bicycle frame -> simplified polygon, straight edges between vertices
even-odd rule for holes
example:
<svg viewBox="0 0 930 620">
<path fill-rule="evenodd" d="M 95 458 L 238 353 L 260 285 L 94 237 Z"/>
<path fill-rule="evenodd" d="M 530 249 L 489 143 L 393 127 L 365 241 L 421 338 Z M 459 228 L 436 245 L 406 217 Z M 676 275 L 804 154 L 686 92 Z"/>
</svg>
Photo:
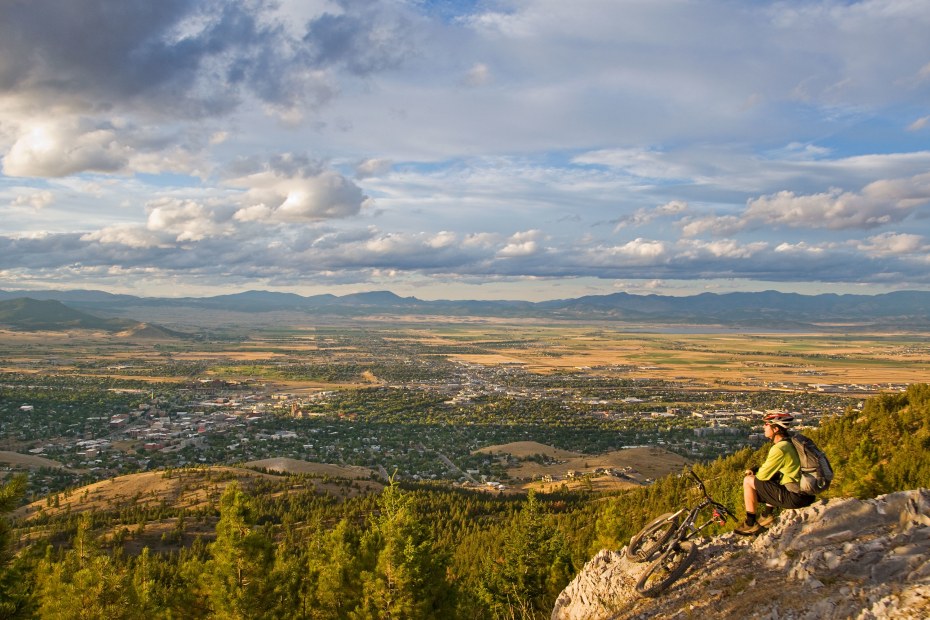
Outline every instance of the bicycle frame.
<svg viewBox="0 0 930 620">
<path fill-rule="evenodd" d="M 696 482 L 703 496 L 702 500 L 688 511 L 688 516 L 683 520 L 670 541 L 680 542 L 691 538 L 714 523 L 724 525 L 727 518 L 733 516 L 729 509 L 710 497 L 703 482 L 693 471 L 689 469 L 689 473 Z M 694 525 L 700 512 L 709 506 L 713 506 L 713 510 L 710 519 L 698 526 Z M 686 509 L 681 509 L 673 515 L 673 519 L 683 513 Z"/>
</svg>

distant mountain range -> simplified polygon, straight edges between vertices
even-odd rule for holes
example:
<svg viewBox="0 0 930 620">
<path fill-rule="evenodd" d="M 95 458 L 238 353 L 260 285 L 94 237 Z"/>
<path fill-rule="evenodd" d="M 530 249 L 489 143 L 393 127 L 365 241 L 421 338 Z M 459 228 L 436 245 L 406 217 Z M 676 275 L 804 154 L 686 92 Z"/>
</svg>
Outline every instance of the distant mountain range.
<svg viewBox="0 0 930 620">
<path fill-rule="evenodd" d="M 28 297 L 34 300 L 54 300 L 71 309 L 110 316 L 144 315 L 146 308 L 174 308 L 192 312 L 203 310 L 255 313 L 286 311 L 324 316 L 421 315 L 507 317 L 616 321 L 625 323 L 671 325 L 720 325 L 738 328 L 795 330 L 808 328 L 865 329 L 930 329 L 930 292 L 905 291 L 876 295 L 804 295 L 771 291 L 752 293 L 704 294 L 682 297 L 620 293 L 541 302 L 511 301 L 426 301 L 411 297 L 401 297 L 387 290 L 340 296 L 328 295 L 302 296 L 291 293 L 256 291 L 202 298 L 148 298 L 89 290 L 48 291 L 0 291 L 0 301 Z M 45 312 L 52 313 L 50 305 Z"/>
<path fill-rule="evenodd" d="M 74 329 L 84 329 L 104 331 L 135 338 L 179 338 L 187 335 L 161 327 L 123 318 L 102 318 L 71 308 L 56 300 L 43 300 L 21 297 L 13 299 L 0 300 L 0 325 L 23 331 L 58 331 Z"/>
</svg>

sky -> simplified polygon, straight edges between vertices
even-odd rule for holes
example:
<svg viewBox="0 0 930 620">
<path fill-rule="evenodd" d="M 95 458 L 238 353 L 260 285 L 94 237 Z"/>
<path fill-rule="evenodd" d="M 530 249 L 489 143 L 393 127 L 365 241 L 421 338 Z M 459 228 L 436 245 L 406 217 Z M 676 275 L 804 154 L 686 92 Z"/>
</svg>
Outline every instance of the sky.
<svg viewBox="0 0 930 620">
<path fill-rule="evenodd" d="M 576 0 L 0 0 L 0 290 L 95 289 L 145 296 L 206 296 L 254 289 L 313 294 L 386 290 L 423 299 L 558 299 L 619 292 L 672 295 L 738 291 L 877 294 L 897 290 L 930 290 L 930 2 L 922 0 Z"/>
</svg>

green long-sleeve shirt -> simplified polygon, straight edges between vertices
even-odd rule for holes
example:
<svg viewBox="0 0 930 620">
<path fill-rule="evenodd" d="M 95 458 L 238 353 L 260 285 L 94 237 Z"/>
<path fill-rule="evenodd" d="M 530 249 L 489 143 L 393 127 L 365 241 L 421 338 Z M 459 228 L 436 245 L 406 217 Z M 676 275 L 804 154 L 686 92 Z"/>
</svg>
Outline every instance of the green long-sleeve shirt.
<svg viewBox="0 0 930 620">
<path fill-rule="evenodd" d="M 776 443 L 770 448 L 766 460 L 756 473 L 756 478 L 760 480 L 769 480 L 777 473 L 781 473 L 780 484 L 796 483 L 800 480 L 801 474 L 800 460 L 796 450 L 790 440 L 786 439 Z"/>
</svg>

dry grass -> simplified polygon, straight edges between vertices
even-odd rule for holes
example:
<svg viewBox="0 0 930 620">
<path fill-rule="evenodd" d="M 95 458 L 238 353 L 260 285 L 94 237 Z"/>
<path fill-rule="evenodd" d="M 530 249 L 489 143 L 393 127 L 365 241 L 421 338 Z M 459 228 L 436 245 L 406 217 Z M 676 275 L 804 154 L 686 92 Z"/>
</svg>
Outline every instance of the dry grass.
<svg viewBox="0 0 930 620">
<path fill-rule="evenodd" d="M 533 441 L 522 441 L 485 447 L 474 451 L 475 454 L 509 454 L 518 458 L 525 458 L 537 454 L 559 459 L 566 458 L 572 458 L 584 456 L 579 453 L 560 449 Z"/>
<path fill-rule="evenodd" d="M 67 493 L 57 493 L 58 507 L 44 500 L 33 502 L 14 511 L 13 516 L 27 521 L 41 514 L 52 516 L 92 511 L 115 510 L 125 507 L 165 504 L 174 508 L 185 508 L 192 510 L 216 505 L 226 487 L 234 482 L 247 489 L 255 479 L 281 480 L 281 476 L 238 467 L 215 466 L 166 471 L 153 471 L 126 475 L 94 483 Z M 251 467 L 260 467 L 284 473 L 304 473 L 316 476 L 328 476 L 331 480 L 294 480 L 291 489 L 312 488 L 315 492 L 345 498 L 378 491 L 384 486 L 367 479 L 372 471 L 366 468 L 309 463 L 290 459 L 267 459 L 246 464 Z"/>
<path fill-rule="evenodd" d="M 62 464 L 56 461 L 46 458 L 34 455 L 27 455 L 15 452 L 5 451 L 0 451 L 0 463 L 7 463 L 17 467 L 24 467 L 36 469 L 45 467 L 47 468 L 60 469 L 64 468 Z"/>
<path fill-rule="evenodd" d="M 516 465 L 508 467 L 507 472 L 512 479 L 528 481 L 521 485 L 522 490 L 534 489 L 549 492 L 565 486 L 570 490 L 585 488 L 595 491 L 612 491 L 635 487 L 649 479 L 654 479 L 680 471 L 690 462 L 685 458 L 658 447 L 640 447 L 610 452 L 598 455 L 587 455 L 559 449 L 535 442 L 515 442 L 508 444 L 491 446 L 475 451 L 479 453 L 494 455 L 508 454 L 520 459 L 525 459 L 531 455 L 541 454 L 558 462 L 549 465 L 531 461 L 523 461 Z M 623 470 L 629 467 L 631 480 L 626 480 L 608 475 L 603 475 L 583 480 L 566 480 L 567 473 L 572 470 L 579 475 L 592 473 L 595 468 Z M 540 477 L 553 476 L 554 482 L 540 482 Z"/>
<path fill-rule="evenodd" d="M 259 468 L 282 473 L 298 473 L 349 479 L 369 479 L 374 472 L 372 469 L 359 466 L 344 466 L 311 462 L 295 459 L 281 457 L 283 458 L 272 458 L 245 463 L 246 467 Z"/>
</svg>

